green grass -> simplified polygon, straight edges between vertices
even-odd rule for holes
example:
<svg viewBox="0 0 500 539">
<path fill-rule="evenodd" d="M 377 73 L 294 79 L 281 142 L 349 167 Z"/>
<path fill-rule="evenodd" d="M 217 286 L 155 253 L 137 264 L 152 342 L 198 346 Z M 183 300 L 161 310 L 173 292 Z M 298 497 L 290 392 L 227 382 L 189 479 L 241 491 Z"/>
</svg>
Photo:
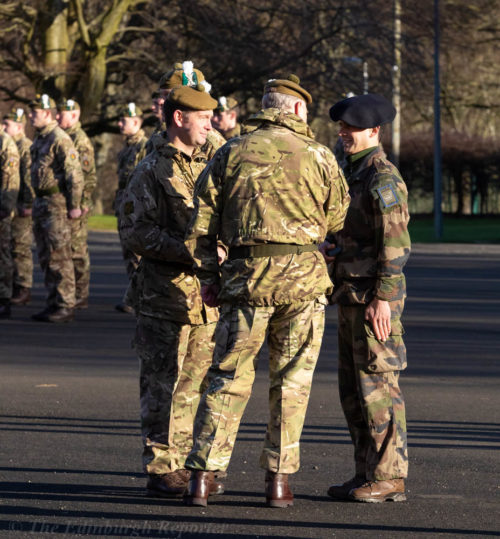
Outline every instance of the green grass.
<svg viewBox="0 0 500 539">
<path fill-rule="evenodd" d="M 434 242 L 453 243 L 500 243 L 500 217 L 488 217 L 476 216 L 466 217 L 444 216 L 443 221 L 443 236 L 439 240 L 435 238 L 433 217 L 426 216 L 422 217 L 411 217 L 409 228 L 412 242 L 415 243 L 430 243 Z"/>
<path fill-rule="evenodd" d="M 430 243 L 439 241 L 449 243 L 500 243 L 500 217 L 482 217 L 478 216 L 470 217 L 465 217 L 445 216 L 443 220 L 443 236 L 440 240 L 436 240 L 434 233 L 434 226 L 433 217 L 427 216 L 416 216 L 411 218 L 409 228 L 412 242 L 417 243 Z M 92 230 L 117 231 L 116 217 L 113 215 L 96 215 L 89 218 L 89 228 Z"/>
</svg>

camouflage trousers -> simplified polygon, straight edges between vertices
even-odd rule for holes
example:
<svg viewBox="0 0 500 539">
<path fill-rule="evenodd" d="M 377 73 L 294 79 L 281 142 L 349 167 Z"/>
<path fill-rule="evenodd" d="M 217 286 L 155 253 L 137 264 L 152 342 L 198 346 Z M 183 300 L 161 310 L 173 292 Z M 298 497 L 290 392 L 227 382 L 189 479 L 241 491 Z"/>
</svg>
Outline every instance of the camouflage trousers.
<svg viewBox="0 0 500 539">
<path fill-rule="evenodd" d="M 32 288 L 33 282 L 33 256 L 32 252 L 33 232 L 33 221 L 31 216 L 22 217 L 17 215 L 13 218 L 12 225 L 12 240 L 11 245 L 14 268 L 14 287 Z"/>
<path fill-rule="evenodd" d="M 215 334 L 216 347 L 212 364 L 208 374 L 209 387 L 202 398 L 196 422 L 194 447 L 186 462 L 186 467 L 199 470 L 227 470 L 241 420 L 252 390 L 259 352 L 267 336 L 269 355 L 269 376 L 270 380 L 269 401 L 270 417 L 260 463 L 263 469 L 287 474 L 296 472 L 300 465 L 299 442 L 304 422 L 313 375 L 320 349 L 324 328 L 324 305 L 316 300 L 296 304 L 260 307 L 248 305 L 223 305 Z"/>
<path fill-rule="evenodd" d="M 12 297 L 13 279 L 14 269 L 11 251 L 11 217 L 7 217 L 0 220 L 0 300 L 8 300 Z"/>
<path fill-rule="evenodd" d="M 89 294 L 90 272 L 90 259 L 88 247 L 88 214 L 86 214 L 77 219 L 70 220 L 71 232 L 71 244 L 72 258 L 74 267 L 75 279 L 75 300 L 88 299 Z"/>
<path fill-rule="evenodd" d="M 37 248 L 38 259 L 44 275 L 44 283 L 48 290 L 47 307 L 58 307 L 73 308 L 75 304 L 75 280 L 74 269 L 71 254 L 71 230 L 69 220 L 66 215 L 66 210 L 58 209 L 53 211 L 45 212 L 34 217 L 34 225 L 33 229 Z"/>
<path fill-rule="evenodd" d="M 203 325 L 181 324 L 168 320 L 139 315 L 134 343 L 140 362 L 140 386 L 141 426 L 143 442 L 143 468 L 147 474 L 162 474 L 184 468 L 186 458 L 192 448 L 193 438 L 193 426 L 201 395 L 205 387 L 205 377 L 211 362 L 214 346 L 213 335 L 215 327 L 215 322 Z"/>
<path fill-rule="evenodd" d="M 354 456 L 357 475 L 363 475 L 369 480 L 382 480 L 407 477 L 408 467 L 407 441 L 405 407 L 403 396 L 398 384 L 400 371 L 406 367 L 406 351 L 402 337 L 402 328 L 399 318 L 402 311 L 403 302 L 391 302 L 391 309 L 394 316 L 391 321 L 392 331 L 387 341 L 383 343 L 376 339 L 369 323 L 364 320 L 365 305 L 346 306 L 338 305 L 339 327 L 338 331 L 339 353 L 338 378 L 340 399 L 354 446 Z"/>
<path fill-rule="evenodd" d="M 129 285 L 125 291 L 122 301 L 127 305 L 132 306 L 134 305 L 134 301 L 131 293 L 130 285 L 140 262 L 141 257 L 132 251 L 126 248 L 121 238 L 120 230 L 120 226 L 118 224 L 118 229 L 119 233 L 123 259 L 125 263 L 125 267 L 129 282 Z"/>
</svg>

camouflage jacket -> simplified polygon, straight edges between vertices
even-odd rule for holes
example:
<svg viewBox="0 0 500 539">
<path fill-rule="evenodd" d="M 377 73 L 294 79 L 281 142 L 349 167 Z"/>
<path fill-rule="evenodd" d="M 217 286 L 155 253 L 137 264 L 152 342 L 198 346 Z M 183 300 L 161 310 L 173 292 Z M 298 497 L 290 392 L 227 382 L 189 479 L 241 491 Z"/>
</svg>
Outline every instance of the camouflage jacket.
<svg viewBox="0 0 500 539">
<path fill-rule="evenodd" d="M 341 304 L 367 304 L 375 297 L 388 301 L 403 299 L 406 294 L 405 278 L 402 271 L 410 253 L 410 239 L 407 227 L 409 219 L 407 200 L 407 188 L 398 170 L 387 158 L 380 146 L 353 163 L 347 165 L 346 171 L 351 201 L 343 229 L 337 233 L 334 241 L 343 249 L 335 259 L 333 280 L 336 288 L 332 300 Z"/>
<path fill-rule="evenodd" d="M 237 123 L 235 127 L 224 133 L 221 133 L 225 140 L 228 140 L 235 137 L 240 136 L 241 132 L 241 124 Z"/>
<path fill-rule="evenodd" d="M 225 144 L 226 141 L 219 132 L 213 129 L 208 132 L 206 141 L 204 145 L 195 149 L 193 154 L 193 158 L 199 161 L 204 160 L 208 161 L 213 157 L 218 149 Z M 147 143 L 147 152 L 149 153 L 158 147 L 164 145 L 167 139 L 167 131 L 154 131 Z"/>
<path fill-rule="evenodd" d="M 118 166 L 117 170 L 118 176 L 118 187 L 115 198 L 115 211 L 118 212 L 121 202 L 122 195 L 124 190 L 127 186 L 131 176 L 136 166 L 146 155 L 146 144 L 148 141 L 143 130 L 141 129 L 134 135 L 125 138 L 125 145 L 118 154 Z"/>
<path fill-rule="evenodd" d="M 20 186 L 19 161 L 19 153 L 16 145 L 13 139 L 0 126 L 0 219 L 4 218 L 12 214 L 15 208 Z"/>
<path fill-rule="evenodd" d="M 298 116 L 275 109 L 265 109 L 252 117 L 244 126 L 242 136 L 231 140 L 219 150 L 198 180 L 195 191 L 195 214 L 191 223 L 188 238 L 198 238 L 194 252 L 202 284 L 210 284 L 219 282 L 216 248 L 217 239 L 229 248 L 270 243 L 305 245 L 313 245 L 321 243 L 327 234 L 332 234 L 342 228 L 349 201 L 346 182 L 331 151 L 313 140 L 311 130 Z M 249 303 L 257 306 L 287 304 L 314 299 L 330 291 L 332 286 L 323 256 L 317 250 L 298 254 L 275 255 L 252 258 L 229 258 L 222 266 L 220 301 L 233 303 Z"/>
<path fill-rule="evenodd" d="M 30 209 L 32 206 L 35 194 L 31 185 L 31 156 L 30 152 L 32 141 L 24 134 L 20 134 L 20 135 L 13 137 L 19 151 L 20 165 L 20 186 L 17 204 L 18 209 Z"/>
<path fill-rule="evenodd" d="M 31 147 L 31 182 L 37 196 L 37 201 L 35 205 L 35 211 L 40 213 L 47 204 L 43 203 L 41 199 L 47 199 L 56 193 L 49 194 L 51 190 L 57 190 L 66 198 L 66 209 L 80 208 L 84 180 L 81 167 L 76 149 L 70 137 L 53 121 L 46 127 L 38 131 Z"/>
<path fill-rule="evenodd" d="M 200 324 L 217 320 L 218 314 L 216 309 L 205 307 L 201 298 L 200 283 L 193 270 L 193 259 L 184 242 L 187 226 L 193 211 L 193 192 L 196 179 L 207 163 L 204 159 L 188 157 L 164 139 L 164 144 L 155 148 L 136 168 L 124 193 L 119 215 L 120 235 L 125 246 L 142 257 L 135 278 L 132 283 L 134 302 L 141 314 L 176 321 L 180 323 Z"/>
<path fill-rule="evenodd" d="M 78 152 L 82 169 L 84 176 L 84 183 L 81 206 L 89 208 L 92 208 L 92 194 L 97 184 L 97 180 L 93 145 L 88 137 L 81 127 L 80 121 L 73 126 L 65 131 L 71 138 Z"/>
</svg>

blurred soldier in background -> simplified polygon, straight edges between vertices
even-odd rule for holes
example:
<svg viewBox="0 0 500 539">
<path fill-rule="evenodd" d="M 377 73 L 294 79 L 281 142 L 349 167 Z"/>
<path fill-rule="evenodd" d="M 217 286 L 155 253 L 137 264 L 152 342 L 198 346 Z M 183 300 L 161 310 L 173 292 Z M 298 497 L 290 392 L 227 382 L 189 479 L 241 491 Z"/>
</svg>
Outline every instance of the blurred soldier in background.
<svg viewBox="0 0 500 539">
<path fill-rule="evenodd" d="M 16 144 L 10 135 L 5 132 L 4 128 L 0 125 L 0 318 L 8 318 L 11 313 L 10 305 L 13 287 L 14 268 L 11 251 L 11 228 L 12 218 L 18 197 L 20 183 L 19 164 L 19 153 Z"/>
<path fill-rule="evenodd" d="M 212 124 L 215 129 L 221 133 L 226 140 L 240 135 L 241 130 L 241 126 L 238 122 L 238 116 L 239 112 L 238 107 L 238 103 L 234 98 L 221 96 L 218 100 L 218 103 L 212 119 Z"/>
<path fill-rule="evenodd" d="M 64 99 L 58 103 L 56 117 L 59 125 L 71 138 L 79 155 L 80 162 L 84 177 L 84 182 L 81 206 L 82 212 L 81 217 L 70 221 L 71 227 L 71 245 L 75 276 L 75 308 L 84 309 L 88 307 L 90 275 L 90 259 L 88 247 L 88 222 L 89 212 L 92 207 L 92 194 L 97 184 L 97 180 L 93 146 L 90 140 L 81 127 L 80 120 L 80 105 L 73 99 Z"/>
<path fill-rule="evenodd" d="M 32 252 L 33 234 L 32 211 L 34 192 L 31 186 L 31 157 L 30 152 L 32 141 L 25 135 L 26 116 L 23 108 L 14 108 L 4 116 L 3 124 L 6 132 L 15 140 L 19 153 L 20 185 L 16 208 L 12 221 L 12 257 L 14 265 L 13 296 L 10 302 L 14 305 L 24 305 L 30 302 L 33 279 L 33 256 Z"/>
<path fill-rule="evenodd" d="M 77 151 L 70 137 L 58 125 L 52 116 L 56 104 L 47 94 L 43 94 L 30 103 L 31 110 L 29 116 L 36 133 L 31 150 L 31 173 L 32 183 L 36 196 L 33 207 L 34 232 L 39 262 L 44 273 L 45 285 L 48 289 L 47 308 L 31 317 L 37 321 L 56 322 L 68 322 L 73 320 L 75 303 L 75 275 L 71 250 L 71 231 L 70 220 L 80 218 L 84 179 Z"/>
<path fill-rule="evenodd" d="M 115 197 L 114 206 L 118 221 L 118 230 L 121 231 L 120 220 L 120 206 L 124 192 L 127 186 L 133 171 L 137 165 L 146 155 L 146 144 L 148 141 L 142 128 L 142 111 L 135 103 L 130 102 L 120 110 L 120 118 L 118 123 L 121 133 L 125 138 L 125 145 L 118 155 L 118 188 Z M 125 262 L 127 275 L 130 283 L 133 277 L 139 263 L 140 257 L 125 246 L 121 240 L 123 258 Z M 114 307 L 119 311 L 129 313 L 133 312 L 130 299 L 127 290 L 121 302 Z"/>
</svg>

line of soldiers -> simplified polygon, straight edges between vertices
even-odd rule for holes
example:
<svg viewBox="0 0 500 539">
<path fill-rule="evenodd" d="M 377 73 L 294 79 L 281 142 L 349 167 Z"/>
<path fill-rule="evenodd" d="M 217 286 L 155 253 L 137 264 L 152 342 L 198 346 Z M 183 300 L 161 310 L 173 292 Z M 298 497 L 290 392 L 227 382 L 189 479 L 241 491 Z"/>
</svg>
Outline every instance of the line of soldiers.
<svg viewBox="0 0 500 539">
<path fill-rule="evenodd" d="M 9 318 L 12 305 L 24 305 L 30 302 L 33 276 L 33 264 L 31 248 L 33 236 L 36 242 L 38 259 L 44 274 L 44 280 L 48 293 L 45 310 L 31 316 L 34 320 L 49 322 L 67 322 L 73 319 L 75 309 L 88 308 L 90 272 L 90 260 L 87 242 L 87 228 L 88 214 L 92 206 L 92 193 L 97 183 L 93 146 L 79 123 L 80 108 L 76 100 L 64 99 L 57 105 L 46 93 L 36 97 L 30 104 L 29 118 L 36 132 L 34 142 L 30 141 L 25 134 L 26 115 L 23 108 L 15 108 L 5 116 L 0 134 L 2 142 L 1 155 L 2 165 L 0 211 L 0 254 L 2 265 L 0 272 L 0 318 Z"/>
<path fill-rule="evenodd" d="M 331 120 L 339 122 L 345 166 L 342 172 L 331 150 L 316 142 L 307 123 L 307 107 L 313 99 L 294 74 L 285 79 L 271 79 L 265 84 L 261 110 L 239 128 L 222 115 L 237 107 L 229 98 L 214 100 L 206 89 L 203 73 L 188 62 L 176 64 L 164 75 L 152 97 L 159 124 L 149 141 L 139 141 L 147 155 L 131 165 L 115 204 L 123 250 L 134 254 L 137 260 L 124 301 L 138 316 L 134 344 L 140 363 L 140 392 L 143 459 L 148 495 L 162 497 L 183 496 L 187 505 L 207 506 L 208 496 L 220 494 L 244 410 L 251 393 L 259 351 L 266 340 L 269 351 L 269 421 L 260 462 L 265 471 L 264 496 L 269 507 L 286 507 L 294 504 L 288 477 L 299 469 L 299 442 L 323 333 L 326 302 L 339 305 L 339 394 L 354 446 L 355 474 L 349 481 L 329 487 L 329 496 L 365 502 L 404 501 L 408 463 L 404 401 L 397 381 L 407 362 L 401 320 L 406 292 L 403 269 L 410 252 L 406 187 L 397 169 L 388 161 L 380 145 L 381 126 L 394 120 L 395 110 L 385 98 L 372 94 L 344 99 L 330 109 Z M 216 124 L 230 140 L 214 140 Z M 125 119 L 141 116 L 129 103 Z"/>
</svg>

